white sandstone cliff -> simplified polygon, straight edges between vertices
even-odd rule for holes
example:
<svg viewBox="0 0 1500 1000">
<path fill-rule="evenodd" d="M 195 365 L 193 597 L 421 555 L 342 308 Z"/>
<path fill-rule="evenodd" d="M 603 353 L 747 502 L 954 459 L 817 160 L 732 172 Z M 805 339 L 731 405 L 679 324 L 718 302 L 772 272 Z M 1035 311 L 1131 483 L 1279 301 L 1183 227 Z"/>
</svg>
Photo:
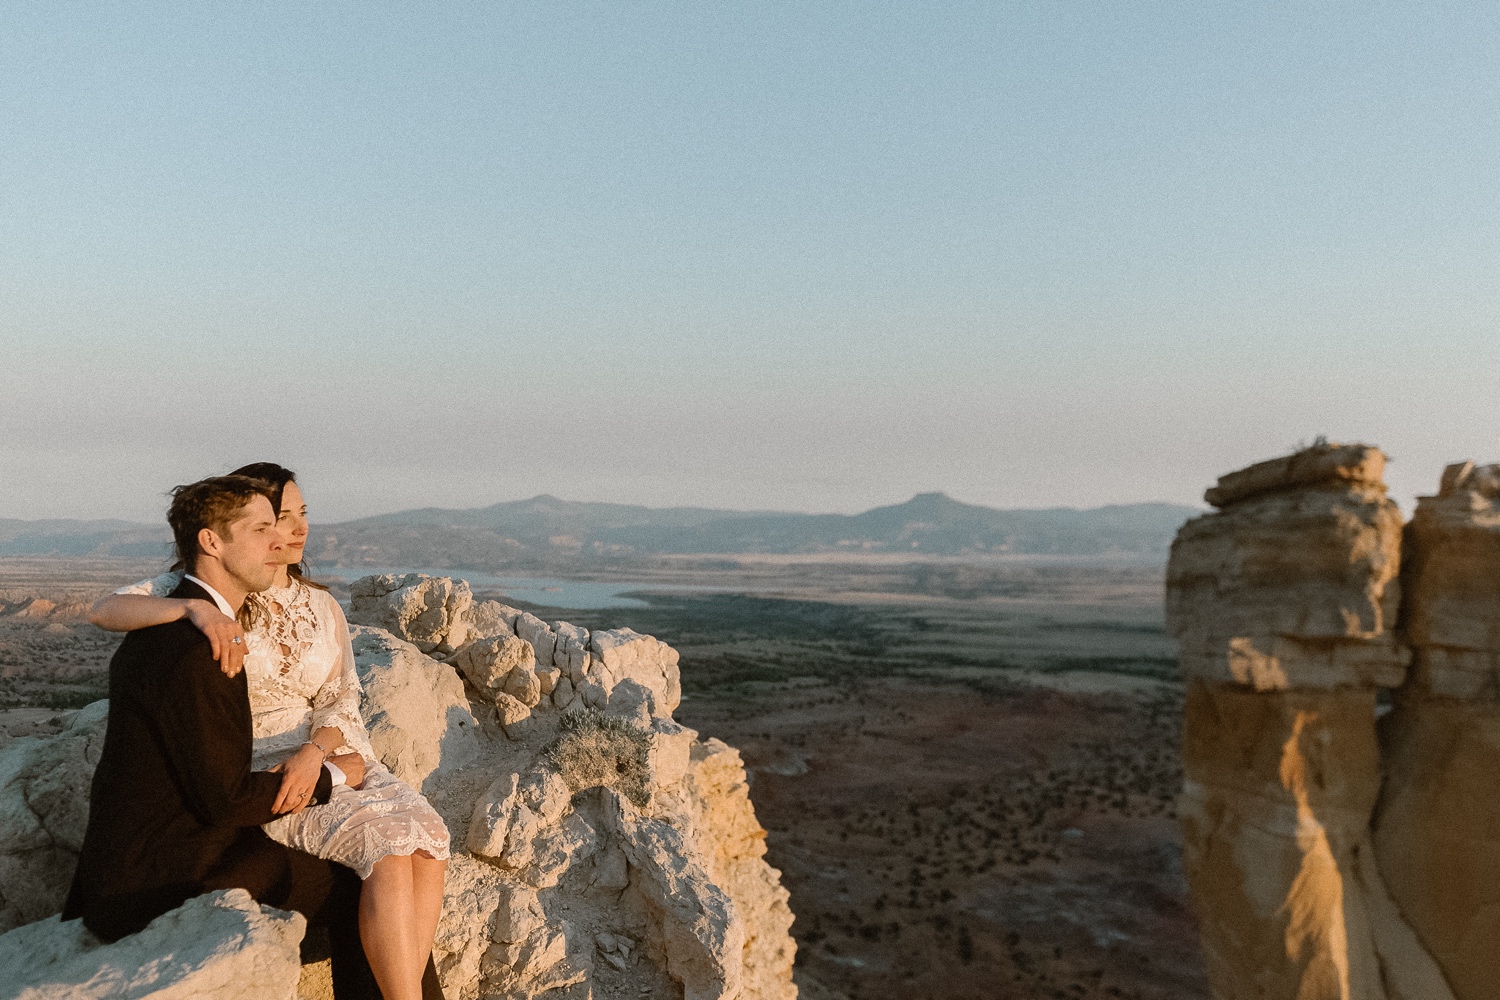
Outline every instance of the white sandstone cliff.
<svg viewBox="0 0 1500 1000">
<path fill-rule="evenodd" d="M 108 705 L 101 700 L 72 715 L 61 733 L 48 737 L 23 737 L 12 741 L 0 751 L 0 933 L 60 912 L 71 881 L 87 820 L 89 787 L 102 748 Z"/>
<path fill-rule="evenodd" d="M 241 888 L 200 896 L 159 917 L 141 931 L 111 944 L 101 944 L 77 920 L 62 922 L 56 915 L 0 935 L 0 997 L 28 1000 L 287 1000 L 295 994 L 301 971 L 299 945 L 306 925 L 303 916 L 259 905 Z"/>
<path fill-rule="evenodd" d="M 494 602 L 475 603 L 465 582 L 415 575 L 356 580 L 349 615 L 371 741 L 386 767 L 424 792 L 449 825 L 453 850 L 434 954 L 449 999 L 682 996 L 687 1000 L 793 1000 L 791 915 L 778 873 L 764 862 L 764 831 L 756 821 L 739 753 L 717 740 L 703 740 L 671 719 L 681 696 L 676 651 L 655 639 L 626 630 L 589 632 L 563 622 L 548 623 Z M 106 707 L 102 702 L 78 714 L 67 731 L 45 740 L 17 740 L 0 752 L 0 916 L 14 926 L 57 912 L 87 816 L 87 792 Z M 17 934 L 29 941 L 81 935 L 77 924 L 52 920 L 0 935 L 0 950 Z M 301 996 L 329 996 L 326 962 L 302 969 Z M 107 965 L 113 952 L 93 950 Z M 209 955 L 223 943 L 202 942 Z"/>
</svg>

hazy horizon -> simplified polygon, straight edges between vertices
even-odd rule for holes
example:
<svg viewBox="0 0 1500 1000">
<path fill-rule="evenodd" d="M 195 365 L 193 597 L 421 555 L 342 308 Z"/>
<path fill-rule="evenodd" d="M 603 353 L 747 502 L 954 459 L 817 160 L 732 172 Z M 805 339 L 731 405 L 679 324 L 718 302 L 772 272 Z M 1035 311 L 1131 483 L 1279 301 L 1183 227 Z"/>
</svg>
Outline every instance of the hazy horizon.
<svg viewBox="0 0 1500 1000">
<path fill-rule="evenodd" d="M 1163 502 L 1194 506 L 1218 476 L 1322 436 L 1384 447 L 1392 493 L 1407 513 L 1452 460 L 1499 461 L 1491 374 L 1500 364 L 1500 61 L 1500 8 L 1471 4 L 1060 7 L 902 2 L 885 5 L 497 5 L 415 9 L 398 5 L 13 8 L 0 44 L 0 232 L 0 504 L 5 516 L 158 519 L 169 486 L 269 458 L 299 471 L 319 522 L 427 506 L 465 508 L 547 492 L 587 501 L 853 513 L 933 490 L 997 509 Z"/>
</svg>

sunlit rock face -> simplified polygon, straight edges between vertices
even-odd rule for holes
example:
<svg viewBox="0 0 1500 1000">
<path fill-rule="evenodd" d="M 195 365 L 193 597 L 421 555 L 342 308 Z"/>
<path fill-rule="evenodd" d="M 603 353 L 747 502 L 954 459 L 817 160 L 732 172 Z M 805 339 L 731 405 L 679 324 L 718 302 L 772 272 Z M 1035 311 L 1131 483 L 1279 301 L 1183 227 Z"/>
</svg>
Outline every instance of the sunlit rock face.
<svg viewBox="0 0 1500 1000">
<path fill-rule="evenodd" d="M 352 583 L 349 620 L 391 631 L 417 646 L 424 653 L 450 653 L 464 642 L 467 636 L 472 594 L 467 582 L 416 574 L 388 574 L 360 578 Z"/>
<path fill-rule="evenodd" d="M 794 953 L 787 893 L 765 860 L 765 832 L 755 820 L 743 765 L 735 749 L 676 724 L 671 714 L 681 700 L 677 652 L 663 642 L 625 629 L 590 632 L 565 622 L 549 623 L 495 602 L 473 602 L 462 583 L 416 575 L 355 582 L 350 589 L 365 596 L 350 614 L 373 744 L 389 767 L 423 790 L 448 823 L 454 847 L 435 954 L 448 996 L 528 998 L 564 990 L 573 995 L 683 996 L 689 1000 L 791 1000 Z"/>
<path fill-rule="evenodd" d="M 74 714 L 60 733 L 46 737 L 25 737 L 11 741 L 0 752 L 0 933 L 60 912 L 71 882 L 88 819 L 90 783 L 104 743 L 108 701 L 99 701 Z"/>
<path fill-rule="evenodd" d="M 1370 816 L 1381 788 L 1374 726 L 1375 692 L 1357 689 L 1263 692 L 1193 681 L 1188 692 L 1184 736 L 1185 788 L 1179 806 L 1184 836 L 1184 863 L 1199 921 L 1210 980 L 1219 998 L 1363 998 L 1445 996 L 1439 978 L 1382 887 L 1369 835 Z M 1401 966 L 1393 978 L 1437 985 L 1438 992 L 1389 990 L 1385 981 L 1387 964 Z"/>
<path fill-rule="evenodd" d="M 1225 476 L 1205 497 L 1221 509 L 1186 523 L 1173 543 L 1167 574 L 1166 604 L 1168 628 L 1179 644 L 1184 675 L 1261 690 L 1331 689 L 1343 686 L 1398 686 L 1405 677 L 1406 654 L 1395 641 L 1402 520 L 1381 479 L 1385 458 L 1378 450 L 1360 445 L 1322 445 Z"/>
<path fill-rule="evenodd" d="M 306 925 L 303 916 L 259 905 L 241 888 L 196 897 L 153 921 L 143 931 L 104 945 L 83 927 L 81 920 L 62 921 L 56 915 L 0 935 L 0 997 L 19 1000 L 287 1000 L 295 994 L 301 969 L 299 946 Z"/>
<path fill-rule="evenodd" d="M 1464 1000 L 1494 997 L 1500 989 L 1500 747 L 1500 466 L 1476 467 L 1468 461 L 1446 469 L 1437 496 L 1421 498 L 1406 534 L 1402 631 L 1414 654 L 1410 681 L 1397 695 L 1394 710 L 1381 721 L 1381 732 L 1387 777 L 1374 831 L 1380 866 L 1394 899 L 1443 970 L 1456 996 Z"/>
<path fill-rule="evenodd" d="M 1453 997 L 1440 968 L 1385 889 L 1371 836 L 1371 819 L 1381 792 L 1381 762 L 1376 730 L 1377 691 L 1405 683 L 1409 656 L 1395 635 L 1400 605 L 1401 519 L 1381 480 L 1385 456 L 1366 445 L 1321 445 L 1225 476 L 1205 497 L 1220 510 L 1191 521 L 1178 533 L 1167 572 L 1168 629 L 1180 641 L 1182 671 L 1189 681 L 1184 736 L 1185 786 L 1181 801 L 1185 865 L 1214 995 L 1222 1000 L 1410 1000 Z"/>
<path fill-rule="evenodd" d="M 681 695 L 676 652 L 661 641 L 626 630 L 590 632 L 563 622 L 548 623 L 494 602 L 475 603 L 463 582 L 415 575 L 357 580 L 351 632 L 372 746 L 387 768 L 426 794 L 449 828 L 453 847 L 434 955 L 449 1000 L 559 996 L 683 997 L 687 1000 L 794 1000 L 792 918 L 779 873 L 765 862 L 765 833 L 756 820 L 739 752 L 672 721 Z M 87 821 L 89 787 L 107 721 L 106 701 L 82 709 L 56 736 L 12 740 L 0 752 L 0 931 L 0 970 L 26 973 L 0 977 L 0 997 L 246 997 L 331 997 L 328 963 L 299 966 L 303 918 L 257 906 L 244 895 L 200 897 L 114 945 L 100 946 L 77 923 L 57 920 Z"/>
<path fill-rule="evenodd" d="M 1500 465 L 1477 467 L 1469 461 L 1446 469 L 1438 496 L 1421 497 L 1405 535 L 1403 584 L 1407 591 L 1402 610 L 1401 632 L 1416 658 L 1415 688 L 1423 693 L 1481 702 L 1500 702 L 1500 562 Z"/>
</svg>

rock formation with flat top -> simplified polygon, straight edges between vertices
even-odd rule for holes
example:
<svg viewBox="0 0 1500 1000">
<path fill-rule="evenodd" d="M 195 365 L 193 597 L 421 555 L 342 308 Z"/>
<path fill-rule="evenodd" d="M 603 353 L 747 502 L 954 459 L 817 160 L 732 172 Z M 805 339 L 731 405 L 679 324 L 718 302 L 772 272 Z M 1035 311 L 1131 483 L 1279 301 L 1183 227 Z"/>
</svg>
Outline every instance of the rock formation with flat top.
<svg viewBox="0 0 1500 1000">
<path fill-rule="evenodd" d="M 1186 522 L 1173 544 L 1167 574 L 1167 613 L 1170 629 L 1179 642 L 1182 670 L 1187 677 L 1266 690 L 1396 687 L 1403 681 L 1407 656 L 1395 641 L 1402 520 L 1381 479 L 1385 458 L 1378 450 L 1361 445 L 1321 445 L 1225 476 L 1205 497 L 1220 510 Z"/>
<path fill-rule="evenodd" d="M 1225 476 L 1205 496 L 1219 510 L 1186 523 L 1174 543 L 1167 573 L 1167 628 L 1180 643 L 1182 670 L 1189 682 L 1184 731 L 1185 787 L 1180 802 L 1185 865 L 1213 992 L 1219 1000 L 1446 1000 L 1452 996 L 1440 970 L 1386 889 L 1370 835 L 1371 818 L 1382 788 L 1375 724 L 1377 691 L 1404 683 L 1408 656 L 1394 634 L 1400 601 L 1401 519 L 1381 480 L 1385 456 L 1366 445 L 1320 445 Z"/>
</svg>

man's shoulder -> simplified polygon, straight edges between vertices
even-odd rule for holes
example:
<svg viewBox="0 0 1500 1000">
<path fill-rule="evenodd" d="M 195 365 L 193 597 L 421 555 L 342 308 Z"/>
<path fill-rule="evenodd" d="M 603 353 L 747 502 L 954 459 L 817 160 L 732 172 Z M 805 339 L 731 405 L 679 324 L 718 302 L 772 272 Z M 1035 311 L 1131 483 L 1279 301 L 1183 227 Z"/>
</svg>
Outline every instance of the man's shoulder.
<svg viewBox="0 0 1500 1000">
<path fill-rule="evenodd" d="M 125 664 L 150 660 L 160 667 L 178 663 L 187 663 L 205 657 L 212 659 L 210 641 L 192 623 L 184 619 L 173 621 L 128 632 L 115 655 L 114 662 Z"/>
<path fill-rule="evenodd" d="M 184 575 L 176 587 L 167 596 L 174 599 L 196 599 L 213 601 L 208 592 L 198 583 Z"/>
</svg>

